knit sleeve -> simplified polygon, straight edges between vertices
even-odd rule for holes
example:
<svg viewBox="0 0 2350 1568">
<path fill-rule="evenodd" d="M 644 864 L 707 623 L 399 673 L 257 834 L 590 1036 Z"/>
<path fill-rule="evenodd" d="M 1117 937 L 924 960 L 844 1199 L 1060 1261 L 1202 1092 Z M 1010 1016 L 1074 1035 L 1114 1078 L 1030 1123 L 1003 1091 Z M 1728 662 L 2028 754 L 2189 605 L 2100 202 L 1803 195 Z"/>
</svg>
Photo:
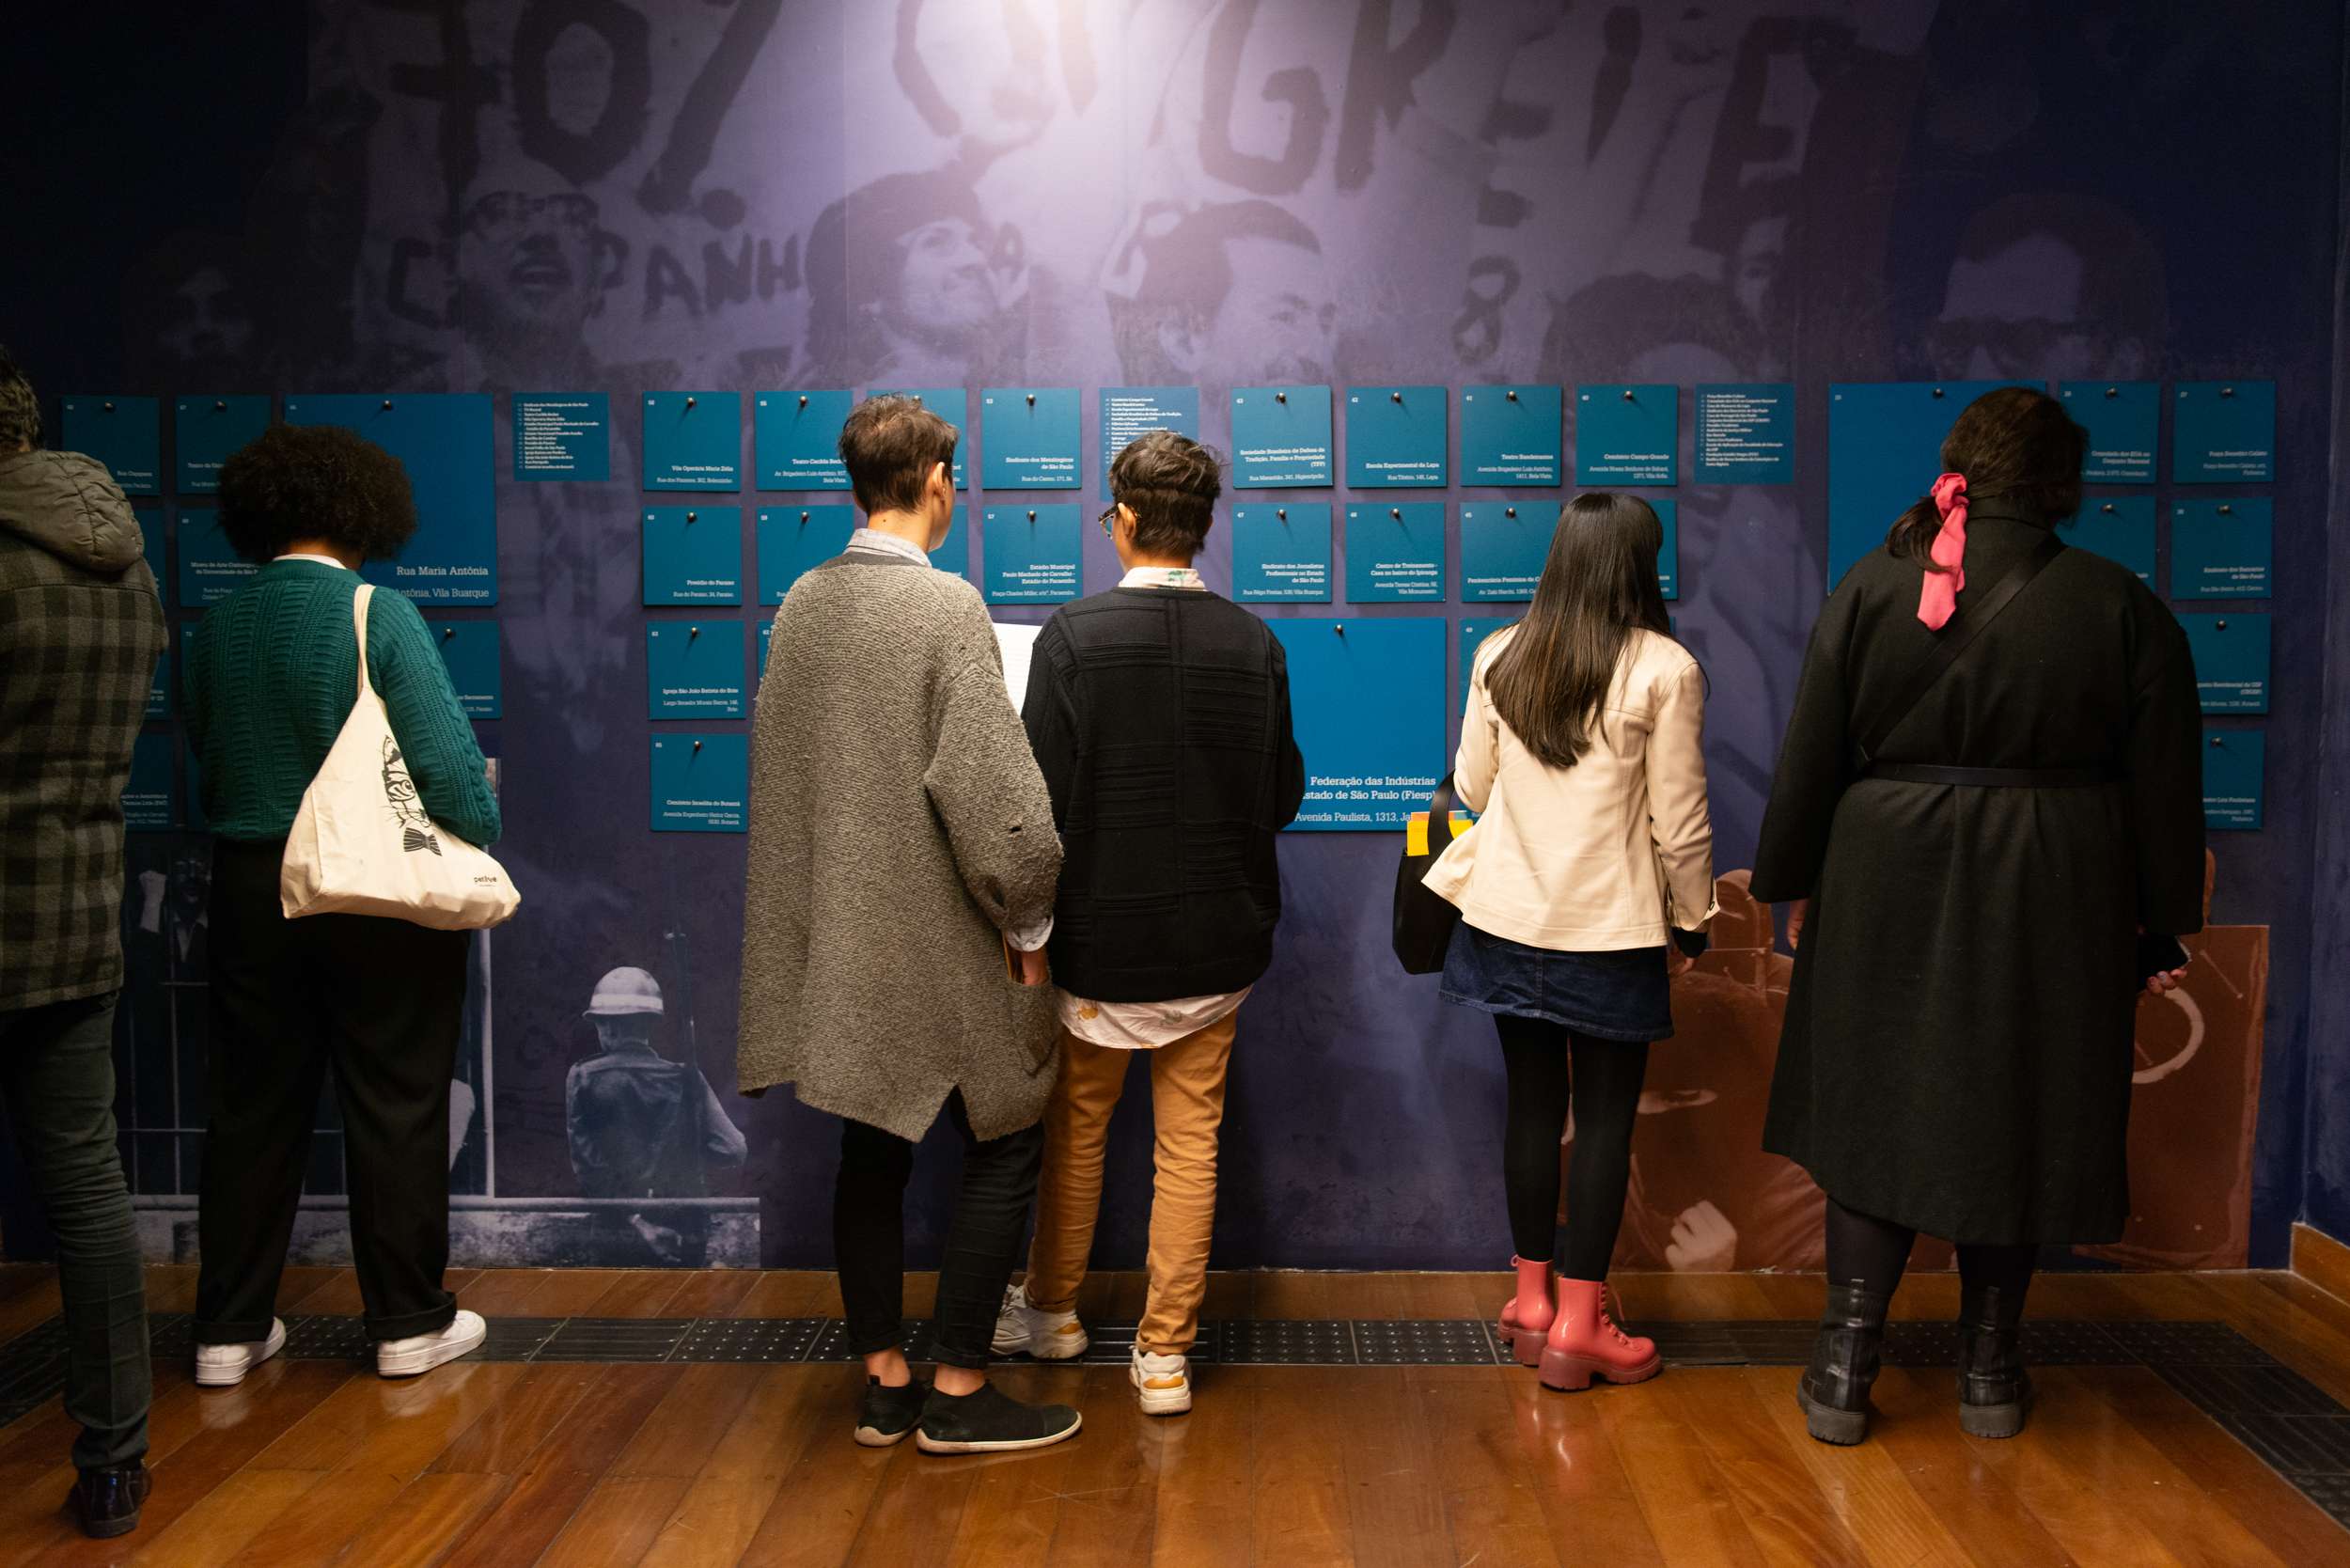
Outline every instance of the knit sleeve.
<svg viewBox="0 0 2350 1568">
<path fill-rule="evenodd" d="M 946 678 L 943 711 L 933 755 L 922 782 L 945 828 L 960 874 L 970 896 L 991 924 L 1000 929 L 1035 925 L 1053 914 L 1061 851 L 1054 827 L 1052 801 L 993 654 L 992 635 L 982 654 Z"/>
<path fill-rule="evenodd" d="M 478 848 L 494 842 L 503 834 L 499 807 L 487 780 L 484 760 L 427 626 L 411 600 L 381 589 L 370 598 L 368 646 L 369 678 L 384 702 L 394 734 L 424 808 L 434 822 Z"/>
<path fill-rule="evenodd" d="M 1284 647 L 1268 633 L 1274 694 L 1274 745 L 1276 748 L 1276 793 L 1273 825 L 1282 828 L 1293 822 L 1302 804 L 1307 784 L 1302 755 L 1294 738 L 1289 682 Z"/>
</svg>

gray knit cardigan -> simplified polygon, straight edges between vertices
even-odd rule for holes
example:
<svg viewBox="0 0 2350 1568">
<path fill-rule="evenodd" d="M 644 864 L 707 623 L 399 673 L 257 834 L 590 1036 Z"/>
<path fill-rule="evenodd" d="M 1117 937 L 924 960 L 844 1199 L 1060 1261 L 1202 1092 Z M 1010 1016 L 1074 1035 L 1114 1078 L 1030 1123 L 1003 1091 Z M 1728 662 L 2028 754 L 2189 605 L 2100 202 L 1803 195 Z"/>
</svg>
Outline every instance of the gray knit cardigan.
<svg viewBox="0 0 2350 1568">
<path fill-rule="evenodd" d="M 806 573 L 778 610 L 754 720 L 738 1077 L 743 1092 L 792 1082 L 801 1102 L 918 1140 L 958 1087 L 975 1136 L 990 1139 L 1036 1122 L 1051 1088 L 1058 1028 L 1051 986 L 1024 987 L 1009 975 L 999 931 L 1040 920 L 1052 912 L 1061 855 L 1047 791 L 1007 691 L 995 635 L 978 592 L 963 579 L 881 553 L 852 551 Z"/>
</svg>

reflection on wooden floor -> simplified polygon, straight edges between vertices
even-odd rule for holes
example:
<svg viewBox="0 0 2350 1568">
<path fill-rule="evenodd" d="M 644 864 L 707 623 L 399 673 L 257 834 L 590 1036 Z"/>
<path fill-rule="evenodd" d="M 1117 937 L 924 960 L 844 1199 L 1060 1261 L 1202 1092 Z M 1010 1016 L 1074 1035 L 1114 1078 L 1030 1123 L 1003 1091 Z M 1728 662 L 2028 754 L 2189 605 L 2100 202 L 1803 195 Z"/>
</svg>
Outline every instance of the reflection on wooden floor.
<svg viewBox="0 0 2350 1568">
<path fill-rule="evenodd" d="M 2009 1443 L 1969 1439 L 1957 1429 L 1948 1372 L 1889 1368 L 1876 1388 L 1882 1419 L 1868 1445 L 1830 1450 L 1805 1437 L 1788 1368 L 1683 1368 L 1632 1388 L 1550 1395 L 1522 1370 L 1461 1367 L 1204 1367 L 1190 1417 L 1144 1419 L 1119 1367 L 1008 1367 L 999 1375 L 1013 1393 L 1082 1406 L 1087 1429 L 1075 1442 L 1032 1454 L 957 1460 L 854 1447 L 847 1435 L 859 1371 L 851 1365 L 467 1364 L 390 1385 L 351 1363 L 282 1361 L 260 1368 L 240 1389 L 196 1392 L 183 1365 L 159 1362 L 153 1435 L 156 1488 L 140 1532 L 117 1543 L 86 1542 L 63 1509 L 71 1430 L 54 1398 L 0 1431 L 0 1564 L 128 1561 L 177 1564 L 2350 1564 L 2350 1535 L 2144 1367 L 2049 1368 L 2028 1433 Z M 2350 1308 L 2288 1274 L 2043 1276 L 2031 1295 L 2037 1318 L 2224 1321 L 2338 1401 L 2350 1405 Z M 452 1275 L 464 1304 L 485 1313 L 551 1317 L 807 1316 L 838 1311 L 829 1275 L 564 1270 Z M 1493 1313 L 1510 1288 L 1506 1275 L 1256 1273 L 1213 1276 L 1205 1314 L 1219 1318 L 1464 1319 Z M 1622 1276 L 1626 1317 L 1684 1320 L 1810 1318 L 1820 1307 L 1816 1277 Z M 0 1266 L 0 1342 L 56 1312 L 50 1270 Z M 360 1307 L 349 1270 L 289 1270 L 280 1310 L 350 1314 Z M 1139 1276 L 1097 1276 L 1080 1309 L 1108 1320 L 1139 1314 Z M 1895 1315 L 1936 1319 L 1955 1309 L 1955 1279 L 1920 1276 L 1904 1286 Z M 194 1270 L 157 1267 L 149 1281 L 155 1311 L 189 1309 Z M 928 1313 L 926 1280 L 907 1307 Z"/>
</svg>

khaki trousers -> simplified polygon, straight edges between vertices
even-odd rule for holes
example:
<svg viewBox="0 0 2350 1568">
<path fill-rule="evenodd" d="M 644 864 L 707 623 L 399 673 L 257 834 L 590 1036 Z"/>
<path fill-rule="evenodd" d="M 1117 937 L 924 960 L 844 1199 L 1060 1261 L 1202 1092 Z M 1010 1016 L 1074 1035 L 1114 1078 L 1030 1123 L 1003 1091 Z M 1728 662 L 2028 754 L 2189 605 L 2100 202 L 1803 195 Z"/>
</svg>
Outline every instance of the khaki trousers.
<svg viewBox="0 0 2350 1568">
<path fill-rule="evenodd" d="M 1129 1050 L 1092 1044 L 1064 1030 L 1059 1075 L 1044 1114 L 1045 1144 L 1035 1231 L 1025 1291 L 1030 1306 L 1049 1311 L 1072 1311 L 1084 1278 L 1098 1215 L 1108 1126 L 1134 1058 L 1148 1058 L 1152 1095 L 1155 1177 L 1149 1235 L 1147 1299 L 1136 1340 L 1146 1352 L 1185 1354 L 1196 1340 L 1214 1217 L 1218 1138 L 1237 1010 L 1214 1024 L 1154 1050 Z"/>
</svg>

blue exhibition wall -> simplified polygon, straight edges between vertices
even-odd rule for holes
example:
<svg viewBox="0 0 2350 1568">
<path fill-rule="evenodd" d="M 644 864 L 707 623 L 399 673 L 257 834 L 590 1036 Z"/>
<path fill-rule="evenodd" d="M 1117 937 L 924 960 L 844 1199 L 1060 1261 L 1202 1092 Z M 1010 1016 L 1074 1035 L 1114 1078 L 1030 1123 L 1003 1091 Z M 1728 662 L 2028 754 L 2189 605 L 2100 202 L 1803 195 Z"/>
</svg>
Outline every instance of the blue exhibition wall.
<svg viewBox="0 0 2350 1568">
<path fill-rule="evenodd" d="M 776 588 L 846 525 L 821 425 L 873 388 L 917 388 L 964 428 L 969 508 L 944 563 L 996 588 L 998 620 L 1041 623 L 1072 563 L 1089 591 L 1118 573 L 1098 528 L 1105 422 L 1179 417 L 1243 461 L 1202 567 L 1256 609 L 1276 619 L 1442 623 L 1364 638 L 1415 732 L 1390 776 L 1442 771 L 1465 638 L 1510 617 L 1500 551 L 1584 480 L 1669 501 L 1677 632 L 1706 666 L 1717 867 L 1747 866 L 1807 635 L 1833 575 L 1933 479 L 1935 432 L 1979 385 L 2023 380 L 2093 404 L 2103 468 L 2086 526 L 2189 609 L 2269 635 L 2264 710 L 2215 712 L 2222 749 L 2260 757 L 2257 825 L 2216 830 L 2215 922 L 2270 928 L 2264 1074 L 2252 1186 L 2252 1260 L 2275 1263 L 2296 1216 L 2350 1234 L 2350 1134 L 2337 1125 L 2350 1047 L 2312 1035 L 2312 932 L 2339 946 L 2343 917 L 2319 898 L 2326 660 L 2342 25 L 2339 6 L 1772 0 L 1601 6 L 1322 0 L 439 0 L 349 4 L 55 8 L 11 23 L 14 223 L 0 259 L 0 326 L 61 424 L 142 469 L 174 622 L 192 627 L 232 563 L 206 563 L 206 490 L 230 423 L 338 417 L 409 432 L 433 556 L 386 582 L 424 598 L 496 762 L 523 916 L 480 945 L 454 1184 L 478 1214 L 578 1197 L 565 1079 L 596 1040 L 581 1011 L 607 969 L 643 966 L 666 993 L 660 1049 L 707 1074 L 750 1145 L 702 1181 L 768 1265 L 825 1262 L 835 1124 L 789 1100 L 731 1095 L 744 862 L 730 768 Z M 1386 943 L 1392 831 L 1291 834 L 1276 964 L 1241 1016 L 1216 1247 L 1218 1265 L 1487 1267 L 1508 1253 L 1496 1160 L 1502 1085 L 1489 1025 L 1398 972 Z M 184 1219 L 202 1129 L 202 825 L 175 717 L 157 707 L 132 847 L 124 1111 L 142 1203 Z M 1150 1158 L 1141 1105 L 1120 1111 L 1098 1257 L 1139 1258 Z M 676 1228 L 603 1224 L 585 1241 L 513 1222 L 507 1257 L 678 1262 Z M 921 1163 L 916 1252 L 936 1244 L 952 1155 L 934 1137 Z M 38 1230 L 15 1178 L 0 1193 L 11 1250 Z M 2340 1030 L 2350 1009 L 2338 964 L 2314 1001 Z M 340 1190 L 332 1136 L 313 1162 L 312 1191 Z M 139 416 L 155 399 L 156 440 L 91 421 Z"/>
</svg>

